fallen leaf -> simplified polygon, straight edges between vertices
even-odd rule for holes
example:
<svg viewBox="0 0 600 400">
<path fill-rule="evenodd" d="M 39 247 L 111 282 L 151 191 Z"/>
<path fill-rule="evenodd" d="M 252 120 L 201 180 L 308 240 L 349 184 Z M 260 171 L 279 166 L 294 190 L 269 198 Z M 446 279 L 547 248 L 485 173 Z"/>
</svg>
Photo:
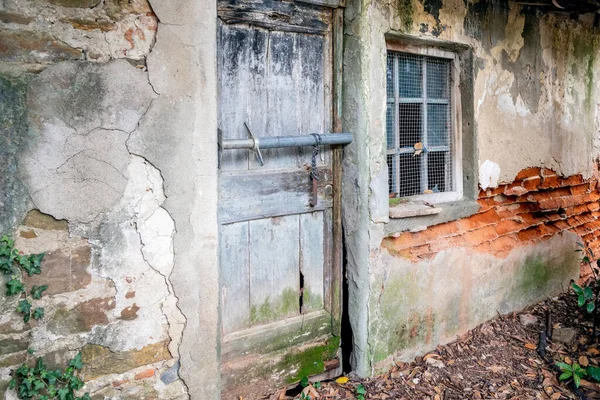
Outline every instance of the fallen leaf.
<svg viewBox="0 0 600 400">
<path fill-rule="evenodd" d="M 572 361 L 568 356 L 564 358 L 564 362 L 567 364 L 571 365 L 572 363 Z"/>
<path fill-rule="evenodd" d="M 578 360 L 580 365 L 583 367 L 587 367 L 589 365 L 589 361 L 587 357 L 582 355 L 583 356 L 580 356 Z"/>
<path fill-rule="evenodd" d="M 315 399 L 319 397 L 319 393 L 316 391 L 312 385 L 309 385 L 303 389 L 302 392 L 303 393 L 306 395 L 310 396 L 311 399 Z"/>
<path fill-rule="evenodd" d="M 524 346 L 525 348 L 533 350 L 537 349 L 537 346 L 535 344 L 531 343 L 526 343 Z"/>
<path fill-rule="evenodd" d="M 433 357 L 434 358 L 438 358 L 442 357 L 438 354 L 434 353 L 430 353 L 426 355 L 423 358 L 424 361 L 427 361 L 428 359 Z"/>
<path fill-rule="evenodd" d="M 349 380 L 349 378 L 344 376 L 342 377 L 340 377 L 335 380 L 336 383 L 340 384 L 344 384 L 348 382 Z"/>
<path fill-rule="evenodd" d="M 599 350 L 595 347 L 589 347 L 586 352 L 591 355 L 596 355 L 600 354 L 600 350 Z"/>
<path fill-rule="evenodd" d="M 501 366 L 495 365 L 494 366 L 488 367 L 486 368 L 489 370 L 495 373 L 497 373 L 505 369 L 506 368 Z"/>
<path fill-rule="evenodd" d="M 552 399 L 550 400 L 557 400 L 561 398 L 561 393 L 557 392 L 555 393 L 553 393 L 550 398 Z"/>
</svg>

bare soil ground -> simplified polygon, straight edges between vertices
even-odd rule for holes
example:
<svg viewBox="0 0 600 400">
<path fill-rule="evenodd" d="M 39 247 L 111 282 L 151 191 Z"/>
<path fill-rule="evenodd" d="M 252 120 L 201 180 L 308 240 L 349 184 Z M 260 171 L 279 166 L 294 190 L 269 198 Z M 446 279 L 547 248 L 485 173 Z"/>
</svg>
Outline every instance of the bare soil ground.
<svg viewBox="0 0 600 400">
<path fill-rule="evenodd" d="M 438 347 L 435 351 L 417 358 L 411 363 L 397 363 L 389 373 L 365 380 L 351 378 L 344 383 L 334 381 L 322 382 L 305 387 L 303 396 L 299 387 L 294 390 L 279 389 L 265 395 L 263 399 L 281 400 L 286 399 L 338 399 L 438 399 L 600 399 L 600 385 L 586 380 L 582 381 L 580 388 L 576 389 L 571 380 L 559 381 L 560 371 L 552 364 L 556 361 L 571 363 L 576 362 L 583 366 L 600 364 L 600 346 L 592 337 L 592 324 L 590 316 L 576 306 L 576 296 L 572 292 L 535 305 L 519 313 L 499 317 L 481 325 L 449 344 Z M 571 343 L 564 343 L 557 340 L 562 328 L 574 328 L 576 335 Z M 549 339 L 540 347 L 540 333 L 548 328 L 554 335 L 554 341 Z M 529 319 L 531 324 L 525 325 L 521 319 Z"/>
</svg>

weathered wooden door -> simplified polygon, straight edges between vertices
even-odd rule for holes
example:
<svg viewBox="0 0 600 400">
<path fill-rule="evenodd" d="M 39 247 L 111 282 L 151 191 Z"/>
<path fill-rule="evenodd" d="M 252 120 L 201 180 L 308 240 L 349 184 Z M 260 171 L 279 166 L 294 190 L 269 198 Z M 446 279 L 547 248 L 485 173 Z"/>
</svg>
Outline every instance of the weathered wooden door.
<svg viewBox="0 0 600 400">
<path fill-rule="evenodd" d="M 229 150 L 221 152 L 219 201 L 222 328 L 222 365 L 223 397 L 237 399 L 239 395 L 325 373 L 335 374 L 339 368 L 340 271 L 339 248 L 335 238 L 340 229 L 334 222 L 334 195 L 339 189 L 334 178 L 334 160 L 338 151 L 322 147 L 317 159 L 319 175 L 317 206 L 310 207 L 312 185 L 309 170 L 312 147 L 262 150 L 265 165 L 261 166 L 251 150 Z M 301 135 L 333 132 L 336 128 L 334 77 L 334 41 L 340 37 L 333 25 L 341 29 L 341 14 L 334 4 L 324 5 L 272 0 L 220 0 L 219 5 L 219 79 L 220 101 L 219 128 L 223 139 L 239 139 L 248 137 L 244 124 L 257 136 Z"/>
</svg>

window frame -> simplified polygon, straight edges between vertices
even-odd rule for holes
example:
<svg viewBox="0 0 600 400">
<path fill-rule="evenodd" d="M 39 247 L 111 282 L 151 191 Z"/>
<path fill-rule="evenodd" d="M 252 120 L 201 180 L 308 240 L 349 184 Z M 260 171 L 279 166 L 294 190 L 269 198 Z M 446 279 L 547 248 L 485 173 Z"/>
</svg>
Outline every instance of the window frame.
<svg viewBox="0 0 600 400">
<path fill-rule="evenodd" d="M 460 85 L 460 63 L 459 54 L 456 52 L 445 50 L 431 46 L 406 44 L 395 42 L 387 42 L 386 49 L 386 75 L 388 66 L 387 59 L 387 51 L 405 53 L 421 56 L 426 56 L 446 59 L 450 60 L 450 102 L 451 130 L 452 140 L 450 153 L 452 162 L 452 191 L 440 193 L 422 194 L 405 197 L 410 200 L 425 201 L 435 204 L 457 201 L 463 199 L 463 168 L 462 117 Z M 394 104 L 394 127 L 395 137 L 398 138 L 399 132 L 398 104 L 400 103 L 397 97 L 398 91 L 394 90 L 395 99 Z M 386 144 L 386 166 L 387 164 L 387 156 L 390 155 Z M 388 102 L 387 91 L 387 82 L 386 85 L 386 111 Z M 397 85 L 397 74 L 396 72 L 394 85 Z M 396 154 L 395 148 L 391 154 Z M 390 187 L 390 182 L 388 182 L 388 191 Z"/>
</svg>

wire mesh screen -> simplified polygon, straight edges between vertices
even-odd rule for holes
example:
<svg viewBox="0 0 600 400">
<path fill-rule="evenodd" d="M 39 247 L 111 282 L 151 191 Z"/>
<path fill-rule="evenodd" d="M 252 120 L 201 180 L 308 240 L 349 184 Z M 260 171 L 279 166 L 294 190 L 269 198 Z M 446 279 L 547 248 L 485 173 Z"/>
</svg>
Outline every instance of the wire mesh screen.
<svg viewBox="0 0 600 400">
<path fill-rule="evenodd" d="M 401 197 L 432 193 L 453 191 L 452 151 L 451 88 L 451 60 L 389 51 L 387 61 L 387 114 L 386 118 L 387 144 L 387 157 L 390 191 Z"/>
</svg>

